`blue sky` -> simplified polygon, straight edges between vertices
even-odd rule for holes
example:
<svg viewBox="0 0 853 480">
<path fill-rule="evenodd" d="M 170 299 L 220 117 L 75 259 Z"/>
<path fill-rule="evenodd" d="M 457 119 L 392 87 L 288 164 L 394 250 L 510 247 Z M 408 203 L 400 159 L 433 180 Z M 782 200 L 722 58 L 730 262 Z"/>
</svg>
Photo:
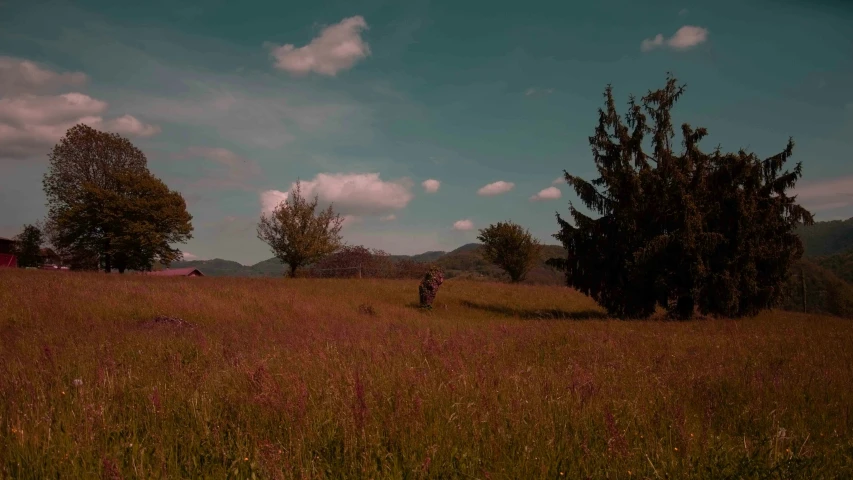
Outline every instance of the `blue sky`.
<svg viewBox="0 0 853 480">
<path fill-rule="evenodd" d="M 186 196 L 196 237 L 183 247 L 189 258 L 226 258 L 249 264 L 271 257 L 268 247 L 256 238 L 255 226 L 262 211 L 281 199 L 295 180 L 346 215 L 345 241 L 402 254 L 451 249 L 476 239 L 477 229 L 502 220 L 516 220 L 548 244 L 557 228 L 554 214 L 578 199 L 562 184 L 553 184 L 563 169 L 590 178 L 594 168 L 587 138 L 594 129 L 605 86 L 612 82 L 618 103 L 663 85 L 669 70 L 689 89 L 675 109 L 676 121 L 709 128 L 705 148 L 748 149 L 764 157 L 780 151 L 791 135 L 797 144 L 793 160 L 805 163 L 798 192 L 803 203 L 824 220 L 853 217 L 853 4 L 842 0 L 664 1 L 605 0 L 593 2 L 539 1 L 388 1 L 295 3 L 266 1 L 16 2 L 0 1 L 0 235 L 10 236 L 46 213 L 40 184 L 51 146 L 77 121 L 124 134 L 146 153 L 151 171 Z"/>
</svg>

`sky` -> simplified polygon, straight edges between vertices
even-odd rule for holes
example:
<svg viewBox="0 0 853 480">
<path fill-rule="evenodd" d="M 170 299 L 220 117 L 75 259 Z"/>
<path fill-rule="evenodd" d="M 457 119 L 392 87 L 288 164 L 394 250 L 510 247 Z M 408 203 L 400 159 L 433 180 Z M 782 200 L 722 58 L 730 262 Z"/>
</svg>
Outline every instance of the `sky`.
<svg viewBox="0 0 853 480">
<path fill-rule="evenodd" d="M 145 2 L 2 0 L 0 4 L 0 236 L 12 236 L 47 213 L 41 182 L 51 147 L 77 122 L 124 135 L 146 154 L 150 170 L 185 197 L 194 225 L 193 239 L 181 247 L 188 259 L 226 258 L 250 265 L 273 255 L 255 233 L 259 217 L 284 199 L 298 179 L 304 193 L 344 215 L 343 240 L 399 255 L 451 249 L 476 240 L 477 230 L 506 219 L 522 224 L 544 243 L 555 244 L 556 212 L 567 215 L 569 202 L 581 203 L 560 179 L 563 170 L 592 180 L 595 169 L 588 139 L 596 125 L 605 87 L 611 83 L 621 113 L 629 98 L 663 86 L 669 71 L 688 89 L 674 109 L 675 121 L 709 129 L 704 148 L 747 149 L 765 158 L 782 150 L 791 135 L 797 145 L 789 165 L 802 160 L 805 170 L 795 192 L 820 221 L 853 217 L 853 3 L 845 0 L 587 1 L 324 1 L 304 3 L 253 0 L 149 1 Z"/>
</svg>

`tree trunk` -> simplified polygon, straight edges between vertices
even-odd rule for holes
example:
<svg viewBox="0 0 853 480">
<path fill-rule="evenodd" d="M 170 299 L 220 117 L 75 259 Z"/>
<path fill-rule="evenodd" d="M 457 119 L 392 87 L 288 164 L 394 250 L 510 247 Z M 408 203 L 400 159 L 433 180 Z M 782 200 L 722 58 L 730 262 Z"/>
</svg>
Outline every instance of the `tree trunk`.
<svg viewBox="0 0 853 480">
<path fill-rule="evenodd" d="M 678 319 L 683 320 L 691 319 L 694 313 L 695 305 L 694 298 L 691 296 L 684 296 L 678 298 L 676 306 L 676 314 Z"/>
<path fill-rule="evenodd" d="M 290 264 L 289 266 L 290 270 L 290 278 L 296 278 L 296 272 L 298 268 L 298 265 L 294 264 Z"/>
<path fill-rule="evenodd" d="M 106 273 L 111 273 L 112 264 L 111 263 L 111 255 L 108 253 L 104 255 L 104 269 Z"/>
</svg>

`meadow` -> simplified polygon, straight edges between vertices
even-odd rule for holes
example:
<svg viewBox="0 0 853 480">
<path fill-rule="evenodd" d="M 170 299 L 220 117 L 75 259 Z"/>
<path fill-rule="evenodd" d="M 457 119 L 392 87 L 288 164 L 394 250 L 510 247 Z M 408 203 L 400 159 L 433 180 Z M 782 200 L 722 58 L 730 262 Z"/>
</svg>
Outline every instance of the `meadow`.
<svg viewBox="0 0 853 480">
<path fill-rule="evenodd" d="M 743 320 L 705 319 L 687 322 L 608 320 L 591 300 L 567 288 L 449 280 L 440 288 L 434 311 L 417 310 L 417 280 L 350 279 L 174 278 L 37 271 L 1 270 L 0 275 L 0 474 L 5 478 L 466 478 L 489 479 L 576 478 L 853 478 L 853 321 L 838 318 L 776 311 Z"/>
</svg>

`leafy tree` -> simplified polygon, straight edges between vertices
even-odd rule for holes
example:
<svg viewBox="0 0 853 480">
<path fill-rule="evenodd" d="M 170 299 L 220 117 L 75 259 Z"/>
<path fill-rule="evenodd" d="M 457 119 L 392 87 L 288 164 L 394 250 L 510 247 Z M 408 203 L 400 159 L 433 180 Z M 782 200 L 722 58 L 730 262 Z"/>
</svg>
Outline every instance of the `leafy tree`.
<svg viewBox="0 0 853 480">
<path fill-rule="evenodd" d="M 377 278 L 391 275 L 393 266 L 389 256 L 386 252 L 376 249 L 369 249 L 360 245 L 353 246 L 345 245 L 337 251 L 313 264 L 311 268 L 313 275 L 325 277 L 351 277 L 360 274 L 367 278 Z"/>
<path fill-rule="evenodd" d="M 114 172 L 112 180 L 116 189 L 99 187 L 90 183 L 85 184 L 81 202 L 66 210 L 60 218 L 60 225 L 67 225 L 70 235 L 68 243 L 81 242 L 99 251 L 105 259 L 111 260 L 121 274 L 128 269 L 150 271 L 156 261 L 168 266 L 171 262 L 182 258 L 182 251 L 169 245 L 175 243 L 182 243 L 192 238 L 192 216 L 187 212 L 185 200 L 178 192 L 172 191 L 159 179 L 147 172 L 125 171 Z"/>
<path fill-rule="evenodd" d="M 81 265 L 89 267 L 96 258 L 103 262 L 107 272 L 111 269 L 111 258 L 108 253 L 106 257 L 100 258 L 110 249 L 92 242 L 75 241 L 74 247 L 60 242 L 69 240 L 67 234 L 71 226 L 65 223 L 60 230 L 57 220 L 62 216 L 68 217 L 68 210 L 74 208 L 80 210 L 83 195 L 87 193 L 87 187 L 119 192 L 117 172 L 124 171 L 139 173 L 147 172 L 147 161 L 143 153 L 125 138 L 113 133 L 102 132 L 83 124 L 77 124 L 69 129 L 65 135 L 49 154 L 49 167 L 43 178 L 43 185 L 49 208 L 48 221 L 54 229 L 52 237 L 57 241 L 52 242 L 57 249 L 69 253 L 74 249 L 74 256 L 81 260 L 85 259 Z M 87 232 L 89 240 L 93 240 L 94 232 Z"/>
<path fill-rule="evenodd" d="M 485 260 L 494 264 L 505 271 L 509 275 L 512 282 L 522 281 L 539 260 L 541 245 L 528 231 L 519 225 L 511 222 L 499 222 L 479 231 L 478 239 L 483 243 L 482 255 Z"/>
<path fill-rule="evenodd" d="M 803 247 L 794 230 L 798 224 L 813 224 L 812 215 L 785 193 L 803 173 L 800 163 L 791 171 L 781 169 L 794 150 L 791 139 L 783 152 L 763 160 L 742 150 L 735 153 L 722 153 L 719 147 L 711 153 L 702 152 L 698 147 L 708 130 L 682 124 L 683 151 L 674 153 L 671 109 L 686 89 L 669 76 L 664 89 L 648 92 L 639 105 L 631 96 L 625 121 L 617 114 L 610 85 L 605 92 L 605 108 L 599 111 L 599 123 L 590 141 L 599 178 L 589 182 L 565 172 L 565 179 L 588 208 L 601 216 L 594 219 L 569 206 L 575 226 L 556 215 L 561 230 L 554 236 L 568 249 L 567 258 L 550 260 L 549 264 L 565 269 L 567 284 L 590 296 L 616 317 L 649 317 L 659 305 L 672 316 L 684 319 L 692 317 L 697 309 L 704 314 L 741 317 L 778 305 L 790 265 L 802 256 Z M 651 153 L 643 148 L 650 139 Z"/>
<path fill-rule="evenodd" d="M 43 242 L 44 244 L 42 231 L 36 225 L 27 224 L 15 238 L 16 242 L 15 247 L 15 253 L 19 267 L 34 267 L 39 265 L 40 261 L 40 252 Z"/>
<path fill-rule="evenodd" d="M 185 201 L 179 193 L 172 191 L 148 171 L 144 154 L 124 138 L 116 134 L 101 132 L 85 125 L 76 125 L 70 129 L 49 155 L 50 165 L 43 182 L 49 208 L 48 221 L 51 241 L 60 251 L 72 256 L 72 268 L 96 268 L 101 264 L 108 273 L 115 267 L 122 273 L 127 269 L 150 270 L 156 258 L 167 263 L 181 257 L 180 251 L 169 247 L 170 243 L 184 242 L 191 237 L 191 217 L 187 211 Z"/>
<path fill-rule="evenodd" d="M 257 228 L 258 238 L 268 244 L 276 257 L 289 266 L 291 277 L 295 277 L 298 269 L 303 266 L 317 261 L 339 249 L 342 243 L 340 232 L 343 221 L 339 214 L 335 214 L 331 205 L 325 210 L 315 214 L 318 202 L 317 196 L 310 202 L 302 196 L 300 182 L 298 182 L 287 199 L 275 208 L 270 215 L 263 214 Z"/>
</svg>

